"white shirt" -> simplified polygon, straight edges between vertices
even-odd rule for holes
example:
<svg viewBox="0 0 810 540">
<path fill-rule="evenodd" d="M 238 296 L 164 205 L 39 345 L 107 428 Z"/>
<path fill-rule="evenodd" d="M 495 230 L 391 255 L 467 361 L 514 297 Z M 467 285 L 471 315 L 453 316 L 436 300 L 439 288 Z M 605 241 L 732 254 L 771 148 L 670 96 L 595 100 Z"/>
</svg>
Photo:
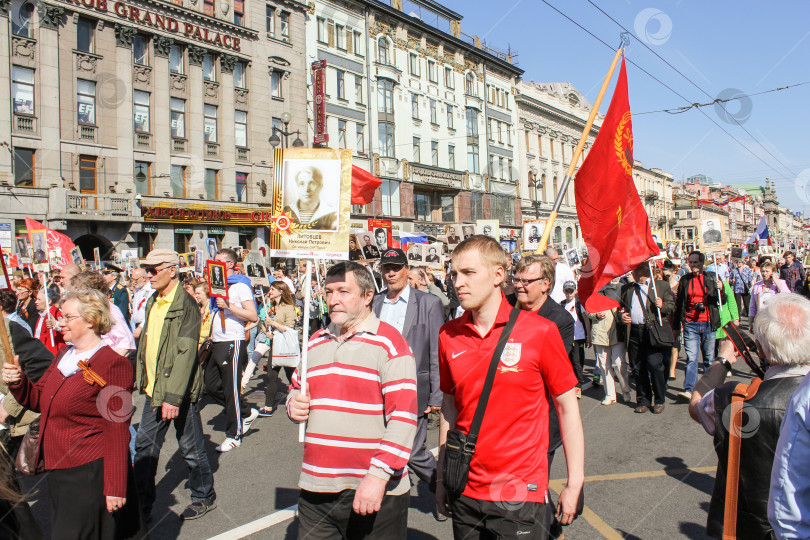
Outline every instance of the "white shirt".
<svg viewBox="0 0 810 540">
<path fill-rule="evenodd" d="M 133 329 L 143 324 L 145 320 L 145 309 L 147 300 L 153 292 L 151 285 L 148 281 L 145 285 L 139 289 L 135 290 L 132 298 L 131 319 L 132 329 Z"/>
<path fill-rule="evenodd" d="M 80 353 L 76 352 L 75 347 L 71 346 L 69 350 L 62 357 L 57 367 L 64 377 L 68 377 L 79 371 L 78 363 L 89 359 L 101 348 L 107 345 L 103 340 L 96 347 L 91 350 Z"/>
<path fill-rule="evenodd" d="M 408 303 L 411 289 L 409 285 L 406 285 L 397 298 L 393 301 L 388 299 L 387 294 L 384 298 L 380 313 L 380 320 L 392 325 L 401 333 L 403 332 Z"/>
<path fill-rule="evenodd" d="M 550 296 L 553 300 L 559 304 L 565 299 L 565 294 L 563 290 L 563 286 L 566 281 L 570 281 L 577 282 L 573 271 L 565 262 L 558 262 L 555 266 L 555 284 Z"/>
<path fill-rule="evenodd" d="M 576 310 L 576 300 L 575 298 L 565 303 L 564 307 L 569 313 L 572 317 L 574 321 L 575 327 L 574 340 L 583 340 L 586 338 L 584 326 L 577 315 Z"/>
<path fill-rule="evenodd" d="M 634 291 L 632 296 L 631 305 L 631 324 L 644 324 L 645 317 L 644 316 L 644 308 L 639 301 L 638 297 Z M 645 306 L 648 300 L 648 296 L 650 284 L 649 278 L 645 284 L 635 284 L 632 286 L 638 288 Z"/>
<path fill-rule="evenodd" d="M 225 313 L 225 331 L 222 329 L 221 316 L 219 312 L 215 313 L 212 322 L 212 338 L 214 342 L 243 341 L 245 338 L 245 329 L 246 321 L 236 316 L 233 312 L 227 309 L 219 310 Z M 253 295 L 250 287 L 243 283 L 234 283 L 228 287 L 228 303 L 241 307 L 242 302 L 249 300 L 253 303 Z"/>
</svg>

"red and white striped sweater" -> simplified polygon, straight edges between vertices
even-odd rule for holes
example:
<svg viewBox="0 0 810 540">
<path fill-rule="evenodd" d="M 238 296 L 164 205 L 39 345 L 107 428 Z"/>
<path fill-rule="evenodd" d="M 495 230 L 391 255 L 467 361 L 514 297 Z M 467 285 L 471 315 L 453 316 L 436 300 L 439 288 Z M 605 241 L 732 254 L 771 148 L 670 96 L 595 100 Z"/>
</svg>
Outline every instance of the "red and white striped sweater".
<svg viewBox="0 0 810 540">
<path fill-rule="evenodd" d="M 408 491 L 410 486 L 406 470 L 416 432 L 417 406 L 415 362 L 408 343 L 394 327 L 370 315 L 348 336 L 339 341 L 333 325 L 319 331 L 309 340 L 307 381 L 311 405 L 305 440 L 304 454 L 299 486 L 306 491 L 333 493 L 356 487 L 367 473 L 389 480 L 386 494 L 399 495 Z M 301 390 L 297 369 L 292 378 L 292 393 Z"/>
</svg>

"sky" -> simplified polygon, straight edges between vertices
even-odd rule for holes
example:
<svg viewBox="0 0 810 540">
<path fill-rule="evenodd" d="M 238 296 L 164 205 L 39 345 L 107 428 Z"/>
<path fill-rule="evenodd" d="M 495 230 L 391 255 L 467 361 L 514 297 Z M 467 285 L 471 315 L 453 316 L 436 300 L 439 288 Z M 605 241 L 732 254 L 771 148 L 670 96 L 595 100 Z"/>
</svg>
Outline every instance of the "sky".
<svg viewBox="0 0 810 540">
<path fill-rule="evenodd" d="M 751 94 L 810 81 L 810 2 L 796 1 L 755 2 L 751 1 L 644 0 L 547 0 L 550 4 L 610 45 L 610 49 L 540 0 L 439 0 L 442 4 L 462 15 L 461 32 L 482 37 L 489 45 L 505 51 L 508 47 L 518 50 L 517 63 L 524 71 L 523 80 L 539 82 L 570 82 L 593 104 L 617 46 L 622 29 L 594 6 L 598 6 L 633 34 L 626 52 L 630 103 L 633 115 L 634 157 L 647 168 L 657 167 L 679 179 L 702 172 L 725 185 L 741 183 L 764 185 L 766 177 L 775 182 L 780 205 L 810 215 L 810 160 L 808 128 L 810 124 L 810 84 L 758 95 Z M 665 112 L 645 113 L 703 103 L 738 95 L 741 99 L 674 114 Z M 618 69 L 599 110 L 606 113 Z M 683 99 L 632 64 L 631 60 L 683 97 Z M 670 63 L 674 69 L 653 53 Z"/>
</svg>

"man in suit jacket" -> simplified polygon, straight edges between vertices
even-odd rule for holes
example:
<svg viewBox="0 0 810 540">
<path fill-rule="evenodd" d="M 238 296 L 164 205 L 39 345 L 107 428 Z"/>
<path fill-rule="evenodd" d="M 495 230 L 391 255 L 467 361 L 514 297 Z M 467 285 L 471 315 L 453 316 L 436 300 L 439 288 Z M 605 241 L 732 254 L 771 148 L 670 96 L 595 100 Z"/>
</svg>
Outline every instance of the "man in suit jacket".
<svg viewBox="0 0 810 540">
<path fill-rule="evenodd" d="M 435 296 L 410 287 L 408 283 L 408 268 L 406 254 L 400 249 L 391 248 L 382 253 L 381 270 L 387 289 L 375 296 L 372 305 L 375 316 L 398 329 L 409 344 L 414 355 L 417 373 L 417 394 L 418 406 L 417 433 L 408 466 L 422 480 L 428 483 L 431 490 L 435 492 L 436 474 L 436 460 L 426 447 L 428 414 L 440 411 L 443 395 L 439 386 L 438 341 L 439 330 L 444 321 L 443 310 L 440 300 Z"/>
<path fill-rule="evenodd" d="M 675 301 L 668 282 L 656 279 L 652 288 L 649 263 L 645 262 L 636 267 L 632 272 L 634 283 L 627 283 L 621 288 L 622 322 L 630 325 L 628 353 L 632 374 L 636 382 L 637 400 L 636 413 L 644 413 L 651 409 L 654 414 L 658 414 L 664 410 L 667 375 L 664 361 L 669 357 L 674 338 L 666 316 L 675 311 Z M 669 344 L 656 345 L 651 341 L 650 330 L 644 321 L 656 326 L 659 331 L 659 335 L 669 339 Z M 658 309 L 661 315 L 659 324 Z"/>
</svg>

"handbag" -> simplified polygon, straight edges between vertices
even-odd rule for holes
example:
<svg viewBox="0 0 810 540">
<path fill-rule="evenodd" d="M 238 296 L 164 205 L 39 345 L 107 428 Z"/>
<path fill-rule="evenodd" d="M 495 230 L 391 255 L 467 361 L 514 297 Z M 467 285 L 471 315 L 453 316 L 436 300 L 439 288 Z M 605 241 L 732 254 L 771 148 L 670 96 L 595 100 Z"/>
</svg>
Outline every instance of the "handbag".
<svg viewBox="0 0 810 540">
<path fill-rule="evenodd" d="M 633 286 L 636 295 L 643 309 L 645 321 L 644 324 L 648 331 L 650 342 L 653 347 L 672 347 L 675 341 L 673 333 L 669 323 L 658 325 L 655 317 L 648 310 L 646 304 L 642 299 L 639 287 Z M 653 303 L 655 297 L 653 295 Z"/>
<path fill-rule="evenodd" d="M 212 333 L 213 329 L 213 324 L 210 328 L 210 332 L 208 337 L 204 339 L 204 340 L 198 349 L 197 358 L 199 362 L 204 368 L 210 358 L 213 351 L 213 340 L 210 334 Z"/>
<path fill-rule="evenodd" d="M 286 331 L 282 332 L 278 330 L 273 330 L 272 351 L 272 367 L 288 367 L 297 368 L 300 361 L 300 351 L 297 332 L 294 328 L 288 327 Z"/>
<path fill-rule="evenodd" d="M 462 494 L 467 484 L 471 460 L 476 448 L 476 443 L 500 358 L 521 310 L 517 308 L 513 308 L 510 314 L 509 321 L 502 332 L 492 357 L 484 384 L 468 434 L 464 433 L 457 429 L 448 430 L 444 453 L 442 481 L 446 489 L 451 496 L 458 496 Z"/>
<path fill-rule="evenodd" d="M 40 434 L 40 419 L 38 418 L 29 425 L 29 429 L 23 437 L 16 457 L 15 464 L 17 470 L 24 475 L 31 476 L 44 472 L 44 459 L 40 458 L 37 462 L 38 445 Z"/>
</svg>

